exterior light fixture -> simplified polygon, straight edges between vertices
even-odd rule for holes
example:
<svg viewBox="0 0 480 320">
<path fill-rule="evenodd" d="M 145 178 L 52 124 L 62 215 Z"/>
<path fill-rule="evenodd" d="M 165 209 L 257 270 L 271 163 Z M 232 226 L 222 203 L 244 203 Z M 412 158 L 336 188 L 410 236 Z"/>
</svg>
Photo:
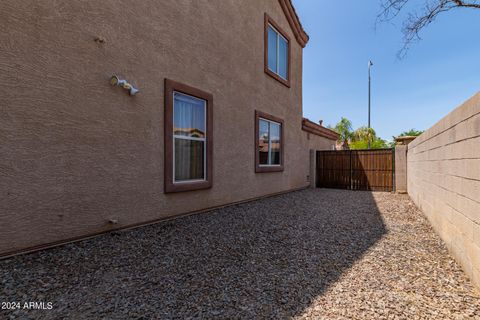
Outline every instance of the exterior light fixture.
<svg viewBox="0 0 480 320">
<path fill-rule="evenodd" d="M 139 89 L 135 88 L 132 84 L 128 83 L 126 80 L 122 79 L 115 75 L 113 75 L 110 80 L 111 85 L 114 86 L 119 86 L 123 88 L 129 92 L 129 95 L 133 96 L 140 92 Z"/>
</svg>

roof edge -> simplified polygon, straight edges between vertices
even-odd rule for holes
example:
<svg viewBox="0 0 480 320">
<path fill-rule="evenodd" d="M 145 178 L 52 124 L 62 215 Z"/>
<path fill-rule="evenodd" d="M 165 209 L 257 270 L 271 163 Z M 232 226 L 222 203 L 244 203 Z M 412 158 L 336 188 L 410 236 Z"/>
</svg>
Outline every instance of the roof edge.
<svg viewBox="0 0 480 320">
<path fill-rule="evenodd" d="M 313 134 L 333 140 L 338 140 L 339 136 L 340 135 L 336 132 L 332 130 L 315 123 L 306 118 L 302 118 L 302 130 Z"/>
<path fill-rule="evenodd" d="M 290 0 L 278 0 L 286 17 L 291 27 L 297 41 L 303 49 L 309 40 L 309 36 L 308 35 L 303 28 L 298 16 Z"/>
</svg>

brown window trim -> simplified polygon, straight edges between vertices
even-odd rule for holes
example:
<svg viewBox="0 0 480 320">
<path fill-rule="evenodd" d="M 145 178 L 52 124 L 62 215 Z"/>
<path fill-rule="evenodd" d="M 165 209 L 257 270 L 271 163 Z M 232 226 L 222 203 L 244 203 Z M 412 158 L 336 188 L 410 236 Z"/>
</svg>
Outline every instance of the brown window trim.
<svg viewBox="0 0 480 320">
<path fill-rule="evenodd" d="M 267 13 L 265 13 L 264 26 L 264 72 L 270 76 L 284 85 L 290 88 L 291 68 L 291 42 L 285 31 L 281 28 L 279 26 Z M 268 67 L 268 25 L 270 24 L 287 40 L 288 44 L 288 61 L 287 80 L 284 79 L 274 72 L 271 71 Z"/>
<path fill-rule="evenodd" d="M 280 172 L 284 171 L 284 121 L 279 118 L 263 112 L 256 110 L 255 113 L 255 172 L 257 173 L 276 172 Z M 259 138 L 258 140 L 259 132 L 259 119 L 261 118 L 282 124 L 281 125 L 281 131 L 280 136 L 281 134 L 280 140 L 281 138 L 280 147 L 280 166 L 260 166 L 259 161 Z"/>
<path fill-rule="evenodd" d="M 212 186 L 213 177 L 212 173 L 213 147 L 213 98 L 212 94 L 203 91 L 169 79 L 165 79 L 165 90 L 164 94 L 165 98 L 164 125 L 164 146 L 165 150 L 164 155 L 164 193 L 170 193 L 206 189 Z M 174 91 L 190 95 L 207 101 L 207 110 L 206 119 L 207 123 L 206 134 L 206 166 L 207 172 L 205 181 L 173 183 L 173 178 L 173 95 Z"/>
</svg>

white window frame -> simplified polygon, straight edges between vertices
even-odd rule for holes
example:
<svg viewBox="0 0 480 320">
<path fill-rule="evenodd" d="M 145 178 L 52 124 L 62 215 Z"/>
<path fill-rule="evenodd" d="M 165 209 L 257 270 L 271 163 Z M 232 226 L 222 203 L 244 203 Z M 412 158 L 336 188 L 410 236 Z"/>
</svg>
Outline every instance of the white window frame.
<svg viewBox="0 0 480 320">
<path fill-rule="evenodd" d="M 271 164 L 272 159 L 271 154 L 271 138 L 270 131 L 271 133 L 270 127 L 271 123 L 276 124 L 280 127 L 280 147 L 281 149 L 283 147 L 281 139 L 282 139 L 282 132 L 283 128 L 282 123 L 281 123 L 260 117 L 258 119 L 259 122 L 263 120 L 264 121 L 268 122 L 268 164 L 257 164 L 261 167 L 280 167 L 282 164 L 282 153 L 280 148 L 280 155 L 279 154 L 280 159 L 279 164 Z M 258 125 L 260 129 L 260 122 Z M 258 149 L 257 152 L 259 152 Z"/>
<path fill-rule="evenodd" d="M 267 60 L 267 65 L 268 69 L 276 74 L 282 79 L 288 81 L 289 74 L 288 73 L 289 67 L 288 69 L 289 59 L 289 52 L 288 47 L 289 49 L 290 44 L 288 40 L 270 23 L 268 23 L 268 27 L 273 29 L 272 30 L 277 34 L 276 41 L 276 70 L 272 70 L 270 69 L 268 61 Z M 280 37 L 287 43 L 287 47 L 286 68 L 287 76 L 285 79 L 279 72 L 280 63 L 279 44 L 279 37 Z M 268 36 L 268 31 L 267 33 L 267 38 Z"/>
<path fill-rule="evenodd" d="M 173 124 L 175 123 L 175 96 L 176 94 L 187 96 L 193 99 L 198 100 L 203 102 L 204 112 L 204 138 L 191 137 L 179 135 L 175 135 L 174 124 L 172 127 L 172 147 L 173 151 L 172 155 L 173 159 L 172 167 L 173 173 L 173 183 L 177 184 L 207 181 L 207 118 L 207 101 L 203 99 L 181 92 L 173 90 L 173 95 L 172 104 L 173 102 L 172 110 Z M 178 139 L 194 141 L 204 141 L 203 156 L 204 165 L 203 179 L 199 179 L 183 180 L 177 181 L 175 176 L 176 162 L 175 143 L 175 139 Z"/>
</svg>

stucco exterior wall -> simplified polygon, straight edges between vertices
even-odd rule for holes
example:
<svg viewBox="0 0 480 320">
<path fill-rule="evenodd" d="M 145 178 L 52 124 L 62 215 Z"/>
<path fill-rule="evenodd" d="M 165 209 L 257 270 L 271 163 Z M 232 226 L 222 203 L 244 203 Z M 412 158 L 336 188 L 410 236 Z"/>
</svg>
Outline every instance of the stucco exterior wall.
<svg viewBox="0 0 480 320">
<path fill-rule="evenodd" d="M 254 0 L 236 1 L 147 0 L 138 2 L 110 0 L 92 1 L 5 0 L 0 11 L 0 95 L 1 99 L 0 128 L 0 255 L 178 215 L 185 213 L 308 186 L 310 143 L 301 130 L 302 110 L 302 51 L 277 0 L 259 1 Z M 174 194 L 163 194 L 163 167 L 164 81 L 165 77 L 213 94 L 213 132 L 214 138 L 212 189 Z M 254 113 L 256 109 L 284 119 L 285 171 L 276 173 L 254 173 Z M 291 88 L 285 86 L 264 73 L 264 16 L 265 12 L 288 33 L 291 40 Z M 130 97 L 121 88 L 109 86 L 111 74 L 118 74 L 142 90 L 136 97 Z"/>
<path fill-rule="evenodd" d="M 439 235 L 476 285 L 480 287 L 480 92 L 452 112 L 423 134 L 408 145 L 407 166 L 408 193 L 415 203 L 426 215 Z"/>
<path fill-rule="evenodd" d="M 316 182 L 316 150 L 333 150 L 337 141 L 328 138 L 311 133 L 304 131 L 303 133 L 306 141 L 308 142 L 308 147 L 310 151 L 309 156 L 309 169 L 310 167 L 308 178 L 310 188 L 316 188 L 317 183 Z"/>
<path fill-rule="evenodd" d="M 334 150 L 336 144 L 335 140 L 330 139 L 310 133 L 306 132 L 303 132 L 303 134 L 308 143 L 308 147 L 309 149 L 318 150 Z"/>
<path fill-rule="evenodd" d="M 396 145 L 395 148 L 395 191 L 398 193 L 407 193 L 407 155 L 408 145 Z"/>
</svg>

